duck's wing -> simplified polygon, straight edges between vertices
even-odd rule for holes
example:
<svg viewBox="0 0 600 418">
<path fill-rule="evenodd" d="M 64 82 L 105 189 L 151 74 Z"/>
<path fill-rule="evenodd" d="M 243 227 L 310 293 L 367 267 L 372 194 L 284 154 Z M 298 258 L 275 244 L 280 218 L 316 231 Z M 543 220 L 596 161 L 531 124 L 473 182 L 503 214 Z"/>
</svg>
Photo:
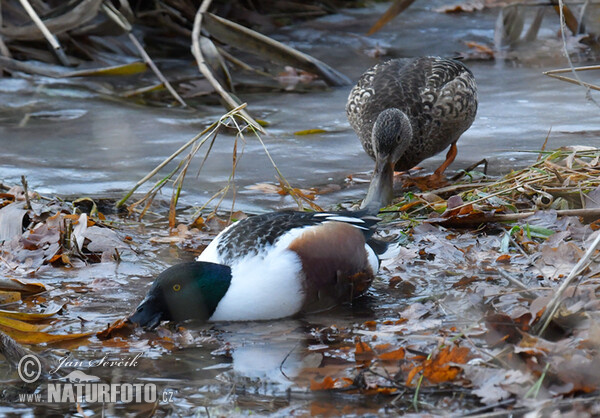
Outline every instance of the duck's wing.
<svg viewBox="0 0 600 418">
<path fill-rule="evenodd" d="M 292 239 L 296 234 L 300 234 L 304 229 L 327 222 L 339 222 L 351 225 L 362 233 L 365 241 L 371 239 L 379 218 L 369 215 L 364 212 L 349 212 L 345 211 L 323 212 L 307 212 L 281 211 L 251 217 L 241 220 L 220 233 L 203 252 L 198 258 L 199 261 L 206 261 L 229 265 L 250 255 L 257 255 L 268 252 L 284 235 L 288 239 Z"/>
</svg>

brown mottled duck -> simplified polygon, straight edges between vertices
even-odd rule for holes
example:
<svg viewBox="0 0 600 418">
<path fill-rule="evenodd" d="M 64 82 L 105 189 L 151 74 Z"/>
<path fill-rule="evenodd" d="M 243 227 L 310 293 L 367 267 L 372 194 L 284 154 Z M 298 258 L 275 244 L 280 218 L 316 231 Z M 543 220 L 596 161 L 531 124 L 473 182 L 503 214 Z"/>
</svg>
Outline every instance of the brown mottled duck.
<svg viewBox="0 0 600 418">
<path fill-rule="evenodd" d="M 446 160 L 431 176 L 431 180 L 441 180 L 446 169 L 455 159 L 457 152 L 456 143 L 459 138 L 473 123 L 477 109 L 477 88 L 472 72 L 458 61 L 437 57 L 395 59 L 376 65 L 365 72 L 350 93 L 346 107 L 346 111 L 350 124 L 359 137 L 364 149 L 376 162 L 369 189 L 361 207 L 376 210 L 389 204 L 393 198 L 393 171 L 406 171 L 424 160 L 439 153 L 450 145 Z"/>
</svg>

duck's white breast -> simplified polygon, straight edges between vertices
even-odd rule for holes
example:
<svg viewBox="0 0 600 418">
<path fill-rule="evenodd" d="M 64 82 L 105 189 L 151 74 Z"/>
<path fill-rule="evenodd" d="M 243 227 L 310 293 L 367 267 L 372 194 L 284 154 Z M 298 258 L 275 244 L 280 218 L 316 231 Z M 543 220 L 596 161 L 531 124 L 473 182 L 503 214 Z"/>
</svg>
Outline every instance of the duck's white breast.
<svg viewBox="0 0 600 418">
<path fill-rule="evenodd" d="M 301 260 L 296 253 L 288 249 L 289 244 L 303 233 L 307 228 L 296 228 L 281 236 L 274 244 L 263 247 L 258 253 L 249 255 L 231 264 L 232 274 L 232 280 L 229 289 L 219 303 L 209 321 L 244 320 L 262 320 L 280 318 L 293 315 L 300 311 L 304 303 L 303 276 Z M 212 242 L 201 255 L 198 260 L 205 261 L 218 262 L 219 257 L 215 247 Z"/>
</svg>

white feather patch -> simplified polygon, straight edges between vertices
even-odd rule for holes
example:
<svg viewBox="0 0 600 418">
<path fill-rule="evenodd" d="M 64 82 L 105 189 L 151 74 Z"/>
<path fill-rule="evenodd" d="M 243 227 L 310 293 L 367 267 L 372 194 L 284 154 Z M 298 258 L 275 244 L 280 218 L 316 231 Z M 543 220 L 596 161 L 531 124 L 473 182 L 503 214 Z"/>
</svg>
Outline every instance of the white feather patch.
<svg viewBox="0 0 600 418">
<path fill-rule="evenodd" d="M 301 310 L 304 302 L 303 277 L 301 260 L 296 253 L 288 249 L 289 244 L 300 236 L 309 227 L 293 229 L 282 236 L 271 246 L 267 246 L 258 254 L 249 255 L 231 265 L 232 273 L 232 279 L 229 289 L 219 303 L 209 321 L 246 320 L 262 320 L 280 318 L 293 315 Z M 213 254 L 209 253 L 207 257 Z"/>
<path fill-rule="evenodd" d="M 379 259 L 377 255 L 371 247 L 367 244 L 365 244 L 365 248 L 366 252 L 367 252 L 369 265 L 371 266 L 373 273 L 373 274 L 377 274 L 379 267 Z"/>
<path fill-rule="evenodd" d="M 328 215 L 327 220 L 332 221 L 336 221 L 350 223 L 350 224 L 357 223 L 365 223 L 365 221 L 359 218 L 350 217 L 344 216 L 329 216 Z"/>
</svg>

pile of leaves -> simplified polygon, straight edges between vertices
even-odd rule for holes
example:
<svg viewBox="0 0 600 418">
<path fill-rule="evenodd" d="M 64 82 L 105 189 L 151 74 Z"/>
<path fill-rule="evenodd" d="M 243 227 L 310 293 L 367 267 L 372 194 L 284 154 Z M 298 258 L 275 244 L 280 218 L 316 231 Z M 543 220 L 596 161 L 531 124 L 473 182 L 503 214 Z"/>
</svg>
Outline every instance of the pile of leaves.
<svg viewBox="0 0 600 418">
<path fill-rule="evenodd" d="M 471 413 L 510 409 L 514 412 L 572 410 L 576 398 L 585 411 L 597 411 L 600 406 L 600 378 L 596 372 L 600 364 L 600 267 L 598 246 L 600 236 L 596 222 L 600 217 L 598 197 L 600 190 L 600 150 L 574 147 L 545 153 L 532 167 L 511 173 L 499 180 L 480 179 L 428 193 L 406 193 L 397 203 L 400 214 L 388 207 L 382 235 L 391 236 L 402 243 L 391 257 L 383 261 L 380 273 L 384 279 L 374 286 L 383 308 L 377 319 L 350 327 L 329 326 L 313 328 L 309 350 L 323 355 L 320 367 L 306 370 L 299 380 L 313 391 L 390 395 L 390 406 L 443 413 L 445 405 L 451 404 Z M 390 308 L 389 299 L 395 299 L 400 308 Z"/>
<path fill-rule="evenodd" d="M 90 199 L 82 199 L 70 204 L 57 200 L 51 200 L 44 202 L 40 199 L 34 199 L 35 195 L 26 194 L 19 185 L 0 195 L 0 259 L 3 269 L 21 274 L 32 274 L 45 265 L 70 267 L 111 260 L 119 260 L 119 251 L 131 248 L 114 230 L 102 222 L 104 215 L 97 211 L 93 202 L 90 214 L 78 210 L 78 203 L 89 203 Z"/>
</svg>

